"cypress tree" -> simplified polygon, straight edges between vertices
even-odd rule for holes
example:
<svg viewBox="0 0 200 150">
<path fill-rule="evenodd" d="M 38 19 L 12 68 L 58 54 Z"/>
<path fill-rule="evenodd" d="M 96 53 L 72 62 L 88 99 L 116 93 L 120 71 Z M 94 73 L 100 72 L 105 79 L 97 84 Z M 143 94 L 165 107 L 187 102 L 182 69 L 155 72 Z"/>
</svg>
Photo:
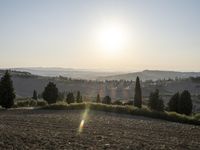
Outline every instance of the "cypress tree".
<svg viewBox="0 0 200 150">
<path fill-rule="evenodd" d="M 134 106 L 135 106 L 139 108 L 143 107 L 142 106 L 142 93 L 140 83 L 139 77 L 137 77 L 136 80 L 135 90 L 134 101 Z"/>
<path fill-rule="evenodd" d="M 77 103 L 81 103 L 81 96 L 80 91 L 77 91 L 76 101 Z"/>
<path fill-rule="evenodd" d="M 75 100 L 74 96 L 72 92 L 68 93 L 67 96 L 66 101 L 68 104 L 76 102 L 75 101 Z"/>
<path fill-rule="evenodd" d="M 178 108 L 180 97 L 180 96 L 179 92 L 178 92 L 174 94 L 169 101 L 168 104 L 169 111 L 171 111 L 178 112 Z"/>
<path fill-rule="evenodd" d="M 8 71 L 6 71 L 4 75 L 1 79 L 0 84 L 0 105 L 3 107 L 7 109 L 7 108 L 11 108 L 14 104 L 15 94 L 13 86 L 13 81 L 12 83 L 11 77 Z"/>
<path fill-rule="evenodd" d="M 192 112 L 192 108 L 193 106 L 191 96 L 189 92 L 190 91 L 184 90 L 186 91 L 183 91 L 180 97 L 180 100 L 178 105 L 178 109 L 179 113 L 187 115 L 190 115 Z"/>
<path fill-rule="evenodd" d="M 159 95 L 159 90 L 157 89 L 156 88 L 155 92 L 151 92 L 149 97 L 149 101 L 148 105 L 150 109 L 158 111 L 163 111 L 164 109 L 164 104 L 162 99 Z"/>
<path fill-rule="evenodd" d="M 35 89 L 33 92 L 33 97 L 31 97 L 35 100 L 39 99 L 38 98 L 37 91 Z"/>
<path fill-rule="evenodd" d="M 99 103 L 101 102 L 100 97 L 99 93 L 98 95 L 97 93 L 96 102 Z"/>
<path fill-rule="evenodd" d="M 47 86 L 46 86 L 44 90 L 43 95 L 44 100 L 46 100 L 49 104 L 56 103 L 56 102 L 58 98 L 58 90 L 56 86 L 57 85 L 52 82 L 49 82 Z"/>
</svg>

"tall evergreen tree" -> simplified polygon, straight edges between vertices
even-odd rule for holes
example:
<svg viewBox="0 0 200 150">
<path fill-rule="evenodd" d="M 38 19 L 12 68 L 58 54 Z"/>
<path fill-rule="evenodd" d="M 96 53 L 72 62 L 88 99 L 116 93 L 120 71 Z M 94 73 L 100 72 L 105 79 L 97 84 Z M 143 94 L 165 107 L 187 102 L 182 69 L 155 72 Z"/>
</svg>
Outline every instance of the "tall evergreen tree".
<svg viewBox="0 0 200 150">
<path fill-rule="evenodd" d="M 140 83 L 139 77 L 137 77 L 136 80 L 135 89 L 134 102 L 134 106 L 141 108 L 142 106 L 142 93 Z"/>
<path fill-rule="evenodd" d="M 56 103 L 56 102 L 58 98 L 58 90 L 56 86 L 57 85 L 52 82 L 49 82 L 47 86 L 46 86 L 44 90 L 43 95 L 44 100 L 46 100 L 49 104 Z"/>
<path fill-rule="evenodd" d="M 100 96 L 101 95 L 97 94 L 96 101 L 98 103 L 102 102 L 101 101 Z"/>
<path fill-rule="evenodd" d="M 72 92 L 69 92 L 67 95 L 66 101 L 68 104 L 76 102 L 75 101 L 75 100 L 74 96 Z"/>
<path fill-rule="evenodd" d="M 37 91 L 35 89 L 33 92 L 33 97 L 31 97 L 35 100 L 39 99 L 38 98 Z"/>
<path fill-rule="evenodd" d="M 80 91 L 77 91 L 76 101 L 77 103 L 81 103 L 81 96 Z"/>
<path fill-rule="evenodd" d="M 156 88 L 155 92 L 151 92 L 149 97 L 149 101 L 148 105 L 150 109 L 158 111 L 163 111 L 164 109 L 164 104 L 162 99 L 159 95 L 159 90 L 157 89 Z"/>
<path fill-rule="evenodd" d="M 169 111 L 171 111 L 178 112 L 178 108 L 180 97 L 180 96 L 179 92 L 178 92 L 174 94 L 169 101 L 168 104 Z"/>
<path fill-rule="evenodd" d="M 11 77 L 8 71 L 6 71 L 4 75 L 1 79 L 0 84 L 0 105 L 5 108 L 11 108 L 14 104 L 15 94 L 13 86 L 13 81 L 12 83 Z"/>
<path fill-rule="evenodd" d="M 180 97 L 179 106 L 178 104 L 178 109 L 179 113 L 187 115 L 190 115 L 192 112 L 192 108 L 193 106 L 191 96 L 189 92 L 190 91 L 184 90 L 186 91 L 183 91 Z"/>
</svg>

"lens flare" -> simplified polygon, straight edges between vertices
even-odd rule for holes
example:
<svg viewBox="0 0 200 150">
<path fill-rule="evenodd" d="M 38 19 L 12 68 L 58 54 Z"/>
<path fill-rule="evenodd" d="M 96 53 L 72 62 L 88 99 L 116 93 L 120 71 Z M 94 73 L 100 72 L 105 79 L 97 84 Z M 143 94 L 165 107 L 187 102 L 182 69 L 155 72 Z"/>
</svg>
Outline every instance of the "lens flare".
<svg viewBox="0 0 200 150">
<path fill-rule="evenodd" d="M 79 133 L 82 132 L 84 126 L 85 120 L 82 120 L 79 127 Z"/>
<path fill-rule="evenodd" d="M 78 132 L 81 133 L 82 132 L 84 127 L 85 121 L 87 118 L 89 110 L 89 108 L 86 108 L 82 116 L 82 118 L 81 122 L 79 126 Z"/>
</svg>

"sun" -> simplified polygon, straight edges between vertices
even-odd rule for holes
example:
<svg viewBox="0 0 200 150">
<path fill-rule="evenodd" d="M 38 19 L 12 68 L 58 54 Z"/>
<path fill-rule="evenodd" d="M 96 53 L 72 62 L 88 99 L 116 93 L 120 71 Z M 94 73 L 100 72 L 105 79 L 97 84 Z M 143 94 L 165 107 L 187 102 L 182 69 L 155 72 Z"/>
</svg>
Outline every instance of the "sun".
<svg viewBox="0 0 200 150">
<path fill-rule="evenodd" d="M 112 24 L 107 24 L 101 27 L 100 28 L 97 35 L 97 43 L 100 50 L 107 54 L 111 55 L 115 55 L 120 53 L 125 48 L 127 39 L 127 34 L 125 28 L 123 28 L 120 24 L 110 23 Z"/>
</svg>

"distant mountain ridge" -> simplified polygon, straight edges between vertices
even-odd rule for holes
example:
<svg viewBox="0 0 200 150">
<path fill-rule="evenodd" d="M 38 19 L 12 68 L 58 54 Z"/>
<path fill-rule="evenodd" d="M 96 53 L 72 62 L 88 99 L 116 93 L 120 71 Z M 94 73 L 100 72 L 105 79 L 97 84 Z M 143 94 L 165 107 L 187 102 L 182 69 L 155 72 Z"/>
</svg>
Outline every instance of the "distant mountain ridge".
<svg viewBox="0 0 200 150">
<path fill-rule="evenodd" d="M 28 76 L 34 75 L 39 76 L 56 77 L 61 76 L 76 79 L 95 80 L 135 80 L 137 76 L 139 76 L 141 80 L 145 81 L 146 80 L 150 80 L 169 79 L 183 78 L 196 77 L 200 77 L 200 72 L 185 72 L 171 71 L 151 70 L 146 70 L 139 72 L 125 73 L 115 72 L 97 71 L 93 71 L 85 69 L 62 68 L 44 68 L 40 67 L 42 68 L 10 68 L 13 72 L 13 74 L 24 75 L 30 75 Z M 0 72 L 0 75 L 3 70 L 3 68 Z"/>
<path fill-rule="evenodd" d="M 141 80 L 151 80 L 168 79 L 185 78 L 194 77 L 198 77 L 200 76 L 200 72 L 184 72 L 168 71 L 152 70 L 145 70 L 141 72 L 126 73 L 128 74 L 111 75 L 111 76 L 97 78 L 100 80 L 135 80 L 136 77 L 139 76 Z"/>
<path fill-rule="evenodd" d="M 36 67 L 32 68 L 12 68 L 11 70 L 26 72 L 28 72 L 34 75 L 42 76 L 55 77 L 61 76 L 66 77 L 77 79 L 95 80 L 100 77 L 108 76 L 112 75 L 116 75 L 120 73 L 119 72 L 115 72 L 97 71 L 93 71 L 86 69 L 82 69 L 64 68 L 51 68 L 39 67 Z"/>
</svg>

